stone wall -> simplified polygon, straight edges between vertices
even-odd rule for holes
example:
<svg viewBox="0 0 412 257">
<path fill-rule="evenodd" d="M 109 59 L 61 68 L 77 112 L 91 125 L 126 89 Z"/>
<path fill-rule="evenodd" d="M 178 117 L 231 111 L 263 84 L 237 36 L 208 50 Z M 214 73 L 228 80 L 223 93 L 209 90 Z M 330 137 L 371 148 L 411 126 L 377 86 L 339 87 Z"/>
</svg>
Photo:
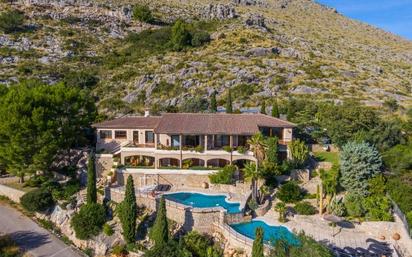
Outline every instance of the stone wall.
<svg viewBox="0 0 412 257">
<path fill-rule="evenodd" d="M 246 195 L 250 190 L 250 183 L 236 183 L 235 185 L 231 185 L 211 184 L 208 175 L 200 174 L 195 174 L 194 172 L 190 172 L 190 174 L 184 174 L 186 170 L 181 170 L 181 174 L 150 174 L 117 172 L 117 183 L 122 186 L 125 185 L 128 175 L 132 175 L 136 188 L 140 188 L 146 185 L 162 184 L 163 185 L 171 185 L 173 191 L 186 190 L 192 189 L 200 192 L 207 193 L 223 193 L 232 195 L 237 200 L 241 201 L 240 196 Z M 207 189 L 203 188 L 203 183 L 205 182 L 210 186 Z"/>
<path fill-rule="evenodd" d="M 0 183 L 0 195 L 8 197 L 8 198 L 17 203 L 20 203 L 20 197 L 24 195 L 25 193 L 26 192 L 22 191 L 6 186 L 7 185 L 1 185 Z"/>
<path fill-rule="evenodd" d="M 248 255 L 246 256 L 251 256 L 252 248 L 253 244 L 253 240 L 246 237 L 240 234 L 231 228 L 229 225 L 225 224 L 213 223 L 214 231 L 221 234 L 228 242 L 231 247 L 234 248 L 242 249 Z"/>
<path fill-rule="evenodd" d="M 96 172 L 98 177 L 100 177 L 107 176 L 107 175 L 111 170 L 113 166 L 113 155 L 109 154 L 96 154 L 95 165 L 96 163 Z"/>
<path fill-rule="evenodd" d="M 188 231 L 195 230 L 204 233 L 213 233 L 213 228 L 211 224 L 223 220 L 224 210 L 221 208 L 194 208 L 177 203 L 172 201 L 166 200 L 167 217 L 172 220 L 180 224 L 182 224 L 184 229 Z M 136 201 L 139 206 L 144 206 L 152 211 L 156 211 L 159 203 L 159 199 L 147 194 L 136 194 Z M 124 193 L 123 189 L 117 188 L 110 188 L 110 195 L 106 195 L 109 199 L 115 202 L 121 202 L 124 197 Z"/>
<path fill-rule="evenodd" d="M 308 182 L 310 179 L 310 170 L 308 169 L 298 169 L 296 170 L 292 170 L 290 175 L 291 179 L 299 181 Z"/>
</svg>

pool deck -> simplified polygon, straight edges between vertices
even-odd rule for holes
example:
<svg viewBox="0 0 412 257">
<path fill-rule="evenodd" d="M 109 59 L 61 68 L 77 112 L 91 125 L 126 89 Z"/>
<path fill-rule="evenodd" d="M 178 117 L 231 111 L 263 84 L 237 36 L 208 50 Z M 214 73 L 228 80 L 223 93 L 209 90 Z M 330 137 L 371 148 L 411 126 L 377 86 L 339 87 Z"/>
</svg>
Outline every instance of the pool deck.
<svg viewBox="0 0 412 257">
<path fill-rule="evenodd" d="M 350 255 L 353 254 L 354 256 L 361 252 L 366 255 L 371 253 L 371 256 L 375 256 L 377 250 L 388 251 L 393 251 L 392 256 L 398 256 L 394 250 L 393 246 L 394 240 L 390 239 L 386 241 L 377 239 L 369 234 L 356 228 L 342 228 L 339 233 L 340 227 L 337 226 L 334 228 L 330 226 L 328 221 L 323 220 L 320 215 L 306 216 L 296 215 L 288 220 L 285 224 L 278 221 L 278 216 L 277 212 L 270 210 L 265 216 L 257 218 L 256 220 L 261 220 L 272 226 L 284 226 L 293 231 L 299 232 L 303 230 L 308 235 L 312 236 L 316 241 L 324 243 L 329 246 L 345 252 Z"/>
</svg>

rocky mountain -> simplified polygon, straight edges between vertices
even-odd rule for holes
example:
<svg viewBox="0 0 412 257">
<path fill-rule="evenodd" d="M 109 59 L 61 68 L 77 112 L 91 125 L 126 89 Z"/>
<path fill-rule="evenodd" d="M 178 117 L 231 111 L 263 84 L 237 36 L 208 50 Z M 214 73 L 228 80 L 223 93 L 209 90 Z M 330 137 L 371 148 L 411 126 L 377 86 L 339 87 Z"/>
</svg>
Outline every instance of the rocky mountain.
<svg viewBox="0 0 412 257">
<path fill-rule="evenodd" d="M 17 9 L 25 14 L 24 29 L 15 33 L 0 34 L 0 83 L 11 84 L 29 78 L 37 78 L 51 84 L 61 81 L 90 87 L 96 97 L 101 111 L 113 115 L 131 112 L 141 112 L 145 106 L 165 109 L 180 105 L 192 98 L 207 99 L 213 91 L 218 92 L 218 102 L 222 104 L 230 87 L 237 107 L 257 106 L 264 100 L 293 96 L 323 100 L 333 100 L 358 99 L 368 105 L 379 106 L 383 101 L 393 99 L 405 106 L 412 104 L 412 42 L 387 32 L 342 16 L 338 11 L 309 0 L 167 0 L 146 1 L 126 0 L 117 1 L 101 0 L 18 0 L 13 2 L 3 1 L 0 5 L 0 10 Z M 207 31 L 211 38 L 210 42 L 199 46 L 176 50 L 168 46 L 171 23 L 178 19 L 184 20 L 196 29 Z M 157 22 L 145 23 L 132 18 L 134 5 L 147 5 L 155 16 Z"/>
</svg>

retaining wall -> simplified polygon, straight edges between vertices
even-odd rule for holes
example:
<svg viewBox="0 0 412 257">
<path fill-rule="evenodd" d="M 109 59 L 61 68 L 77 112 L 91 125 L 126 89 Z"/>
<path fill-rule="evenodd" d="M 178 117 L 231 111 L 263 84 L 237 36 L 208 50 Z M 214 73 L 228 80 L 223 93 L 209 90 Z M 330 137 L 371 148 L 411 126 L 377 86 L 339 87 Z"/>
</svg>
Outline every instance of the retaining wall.
<svg viewBox="0 0 412 257">
<path fill-rule="evenodd" d="M 116 172 L 117 178 L 117 183 L 122 186 L 126 184 L 127 176 L 132 175 L 136 189 L 146 185 L 160 184 L 173 186 L 173 191 L 180 191 L 178 190 L 186 191 L 189 189 L 196 189 L 196 191 L 207 193 L 209 192 L 230 194 L 233 195 L 245 195 L 250 192 L 250 183 L 237 183 L 234 185 L 227 185 L 211 184 L 208 175 L 202 174 L 195 174 L 195 172 L 191 171 L 187 175 L 185 170 L 181 170 L 178 174 L 151 174 L 120 172 Z M 210 186 L 207 189 L 203 188 L 203 183 L 207 183 Z M 241 199 L 235 199 L 238 200 L 243 200 Z"/>
<path fill-rule="evenodd" d="M 20 203 L 20 197 L 24 195 L 25 193 L 24 191 L 18 190 L 7 186 L 5 185 L 1 185 L 0 183 L 0 195 L 8 197 L 10 199 L 15 202 Z"/>
</svg>

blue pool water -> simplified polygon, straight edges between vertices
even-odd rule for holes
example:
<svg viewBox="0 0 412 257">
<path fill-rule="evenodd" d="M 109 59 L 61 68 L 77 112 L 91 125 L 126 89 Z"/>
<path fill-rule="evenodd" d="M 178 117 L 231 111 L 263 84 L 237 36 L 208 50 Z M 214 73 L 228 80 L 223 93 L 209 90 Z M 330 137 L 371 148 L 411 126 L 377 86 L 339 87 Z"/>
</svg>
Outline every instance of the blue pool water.
<svg viewBox="0 0 412 257">
<path fill-rule="evenodd" d="M 167 194 L 163 195 L 166 199 L 174 201 L 182 204 L 199 208 L 222 207 L 227 210 L 228 213 L 237 213 L 241 212 L 239 203 L 229 202 L 226 201 L 226 195 L 207 195 L 198 193 L 182 192 L 177 193 Z"/>
<path fill-rule="evenodd" d="M 262 221 L 258 221 L 252 220 L 254 221 L 244 223 L 234 224 L 230 225 L 234 230 L 243 235 L 251 239 L 255 239 L 255 231 L 257 227 L 262 227 L 264 232 L 264 242 L 274 242 L 280 239 L 286 240 L 289 244 L 294 245 L 298 245 L 299 241 L 296 236 L 285 227 L 281 226 L 271 226 Z"/>
</svg>

